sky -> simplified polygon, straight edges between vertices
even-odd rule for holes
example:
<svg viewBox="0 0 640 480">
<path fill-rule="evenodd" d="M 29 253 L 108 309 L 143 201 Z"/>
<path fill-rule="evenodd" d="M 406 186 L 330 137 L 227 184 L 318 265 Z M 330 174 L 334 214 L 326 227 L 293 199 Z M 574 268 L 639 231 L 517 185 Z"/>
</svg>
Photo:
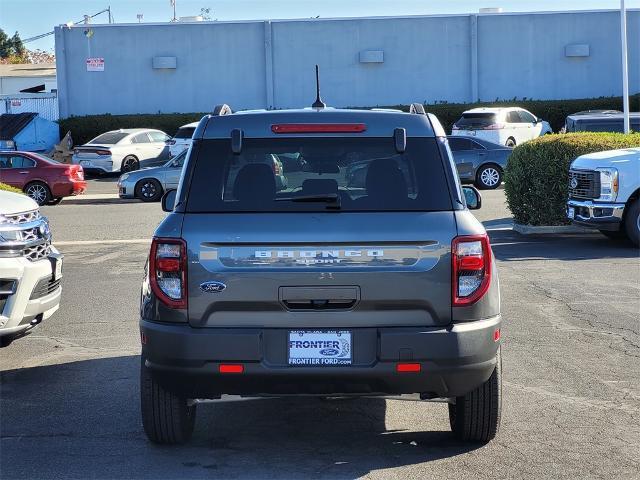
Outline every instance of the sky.
<svg viewBox="0 0 640 480">
<path fill-rule="evenodd" d="M 501 7 L 506 12 L 531 11 L 610 9 L 620 9 L 620 0 L 176 0 L 176 12 L 178 17 L 200 14 L 201 8 L 209 8 L 212 20 L 238 20 L 308 18 L 320 16 L 322 18 L 341 17 L 411 15 L 468 13 L 478 12 L 481 7 Z M 85 14 L 92 15 L 110 6 L 114 21 L 118 23 L 132 23 L 138 21 L 137 14 L 143 14 L 143 22 L 168 22 L 174 14 L 169 0 L 0 0 L 0 28 L 10 35 L 17 31 L 23 39 L 52 31 L 55 25 L 81 20 Z M 54 51 L 54 35 L 27 44 L 27 48 Z M 106 13 L 94 18 L 92 23 L 108 23 L 108 17 Z M 626 0 L 627 8 L 640 8 L 640 0 Z"/>
</svg>

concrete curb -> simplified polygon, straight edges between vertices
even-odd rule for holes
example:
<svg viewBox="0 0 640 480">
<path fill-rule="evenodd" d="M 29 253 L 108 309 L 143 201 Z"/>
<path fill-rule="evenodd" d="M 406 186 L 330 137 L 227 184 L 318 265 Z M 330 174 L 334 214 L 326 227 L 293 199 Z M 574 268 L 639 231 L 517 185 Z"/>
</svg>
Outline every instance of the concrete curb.
<svg viewBox="0 0 640 480">
<path fill-rule="evenodd" d="M 122 199 L 116 194 L 94 194 L 92 195 L 82 195 L 67 197 L 65 197 L 61 203 L 61 205 L 88 205 L 111 204 L 138 203 L 144 203 L 137 199 Z"/>
<path fill-rule="evenodd" d="M 523 235 L 552 234 L 595 234 L 599 233 L 598 231 L 593 229 L 572 225 L 546 226 L 537 226 L 525 225 L 514 223 L 513 226 L 513 231 L 517 232 Z"/>
</svg>

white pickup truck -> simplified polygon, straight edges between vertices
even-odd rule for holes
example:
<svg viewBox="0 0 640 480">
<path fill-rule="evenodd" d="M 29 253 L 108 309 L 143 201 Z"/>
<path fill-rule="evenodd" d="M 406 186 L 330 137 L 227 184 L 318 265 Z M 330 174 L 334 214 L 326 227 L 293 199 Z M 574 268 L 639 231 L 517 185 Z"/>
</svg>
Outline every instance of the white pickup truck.
<svg viewBox="0 0 640 480">
<path fill-rule="evenodd" d="M 640 240 L 640 148 L 627 148 L 582 155 L 572 162 L 569 173 L 569 199 L 567 203 L 567 215 L 574 223 L 599 230 L 610 238 L 627 238 L 638 247 Z"/>
<path fill-rule="evenodd" d="M 61 297 L 62 255 L 51 245 L 51 233 L 47 218 L 41 215 L 37 203 L 26 195 L 4 191 L 0 191 L 0 346 L 4 347 L 49 317 L 58 309 Z"/>
</svg>

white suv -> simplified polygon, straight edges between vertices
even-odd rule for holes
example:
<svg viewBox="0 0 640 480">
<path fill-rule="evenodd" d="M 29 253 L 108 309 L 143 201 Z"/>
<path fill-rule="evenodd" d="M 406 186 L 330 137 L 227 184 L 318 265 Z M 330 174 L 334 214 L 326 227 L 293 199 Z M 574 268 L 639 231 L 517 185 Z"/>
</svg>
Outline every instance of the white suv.
<svg viewBox="0 0 640 480">
<path fill-rule="evenodd" d="M 452 135 L 474 136 L 495 143 L 512 147 L 545 134 L 553 132 L 549 123 L 538 118 L 528 111 L 518 107 L 507 107 L 505 108 L 476 108 L 463 112 L 462 117 L 453 125 Z"/>
<path fill-rule="evenodd" d="M 51 316 L 59 307 L 61 295 L 62 256 L 51 244 L 51 234 L 47 218 L 41 215 L 38 206 L 34 200 L 22 194 L 0 191 L 0 346 L 7 346 L 16 338 Z"/>
<path fill-rule="evenodd" d="M 183 151 L 189 148 L 192 142 L 192 136 L 199 122 L 196 122 L 187 124 L 180 127 L 172 138 L 165 142 L 169 146 L 170 156 L 174 157 L 178 155 Z"/>
</svg>

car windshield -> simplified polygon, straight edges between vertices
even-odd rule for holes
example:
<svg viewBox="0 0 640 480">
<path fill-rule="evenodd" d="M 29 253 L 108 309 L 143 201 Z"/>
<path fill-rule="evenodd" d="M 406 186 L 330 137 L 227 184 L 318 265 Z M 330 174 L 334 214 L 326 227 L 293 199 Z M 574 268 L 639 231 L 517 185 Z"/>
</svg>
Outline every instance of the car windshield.
<svg viewBox="0 0 640 480">
<path fill-rule="evenodd" d="M 188 150 L 184 150 L 184 151 L 172 158 L 167 162 L 162 166 L 165 167 L 182 166 L 184 162 L 184 159 Z"/>
<path fill-rule="evenodd" d="M 450 210 L 452 206 L 446 177 L 435 138 L 408 138 L 406 152 L 397 153 L 392 138 L 365 138 L 244 139 L 241 154 L 232 154 L 229 140 L 207 140 L 202 142 L 195 162 L 189 193 L 187 210 L 193 212 L 283 212 L 306 211 L 431 211 Z"/>
<path fill-rule="evenodd" d="M 129 135 L 128 133 L 120 132 L 109 132 L 102 134 L 88 142 L 90 144 L 97 144 L 112 145 L 116 144 Z"/>
</svg>

